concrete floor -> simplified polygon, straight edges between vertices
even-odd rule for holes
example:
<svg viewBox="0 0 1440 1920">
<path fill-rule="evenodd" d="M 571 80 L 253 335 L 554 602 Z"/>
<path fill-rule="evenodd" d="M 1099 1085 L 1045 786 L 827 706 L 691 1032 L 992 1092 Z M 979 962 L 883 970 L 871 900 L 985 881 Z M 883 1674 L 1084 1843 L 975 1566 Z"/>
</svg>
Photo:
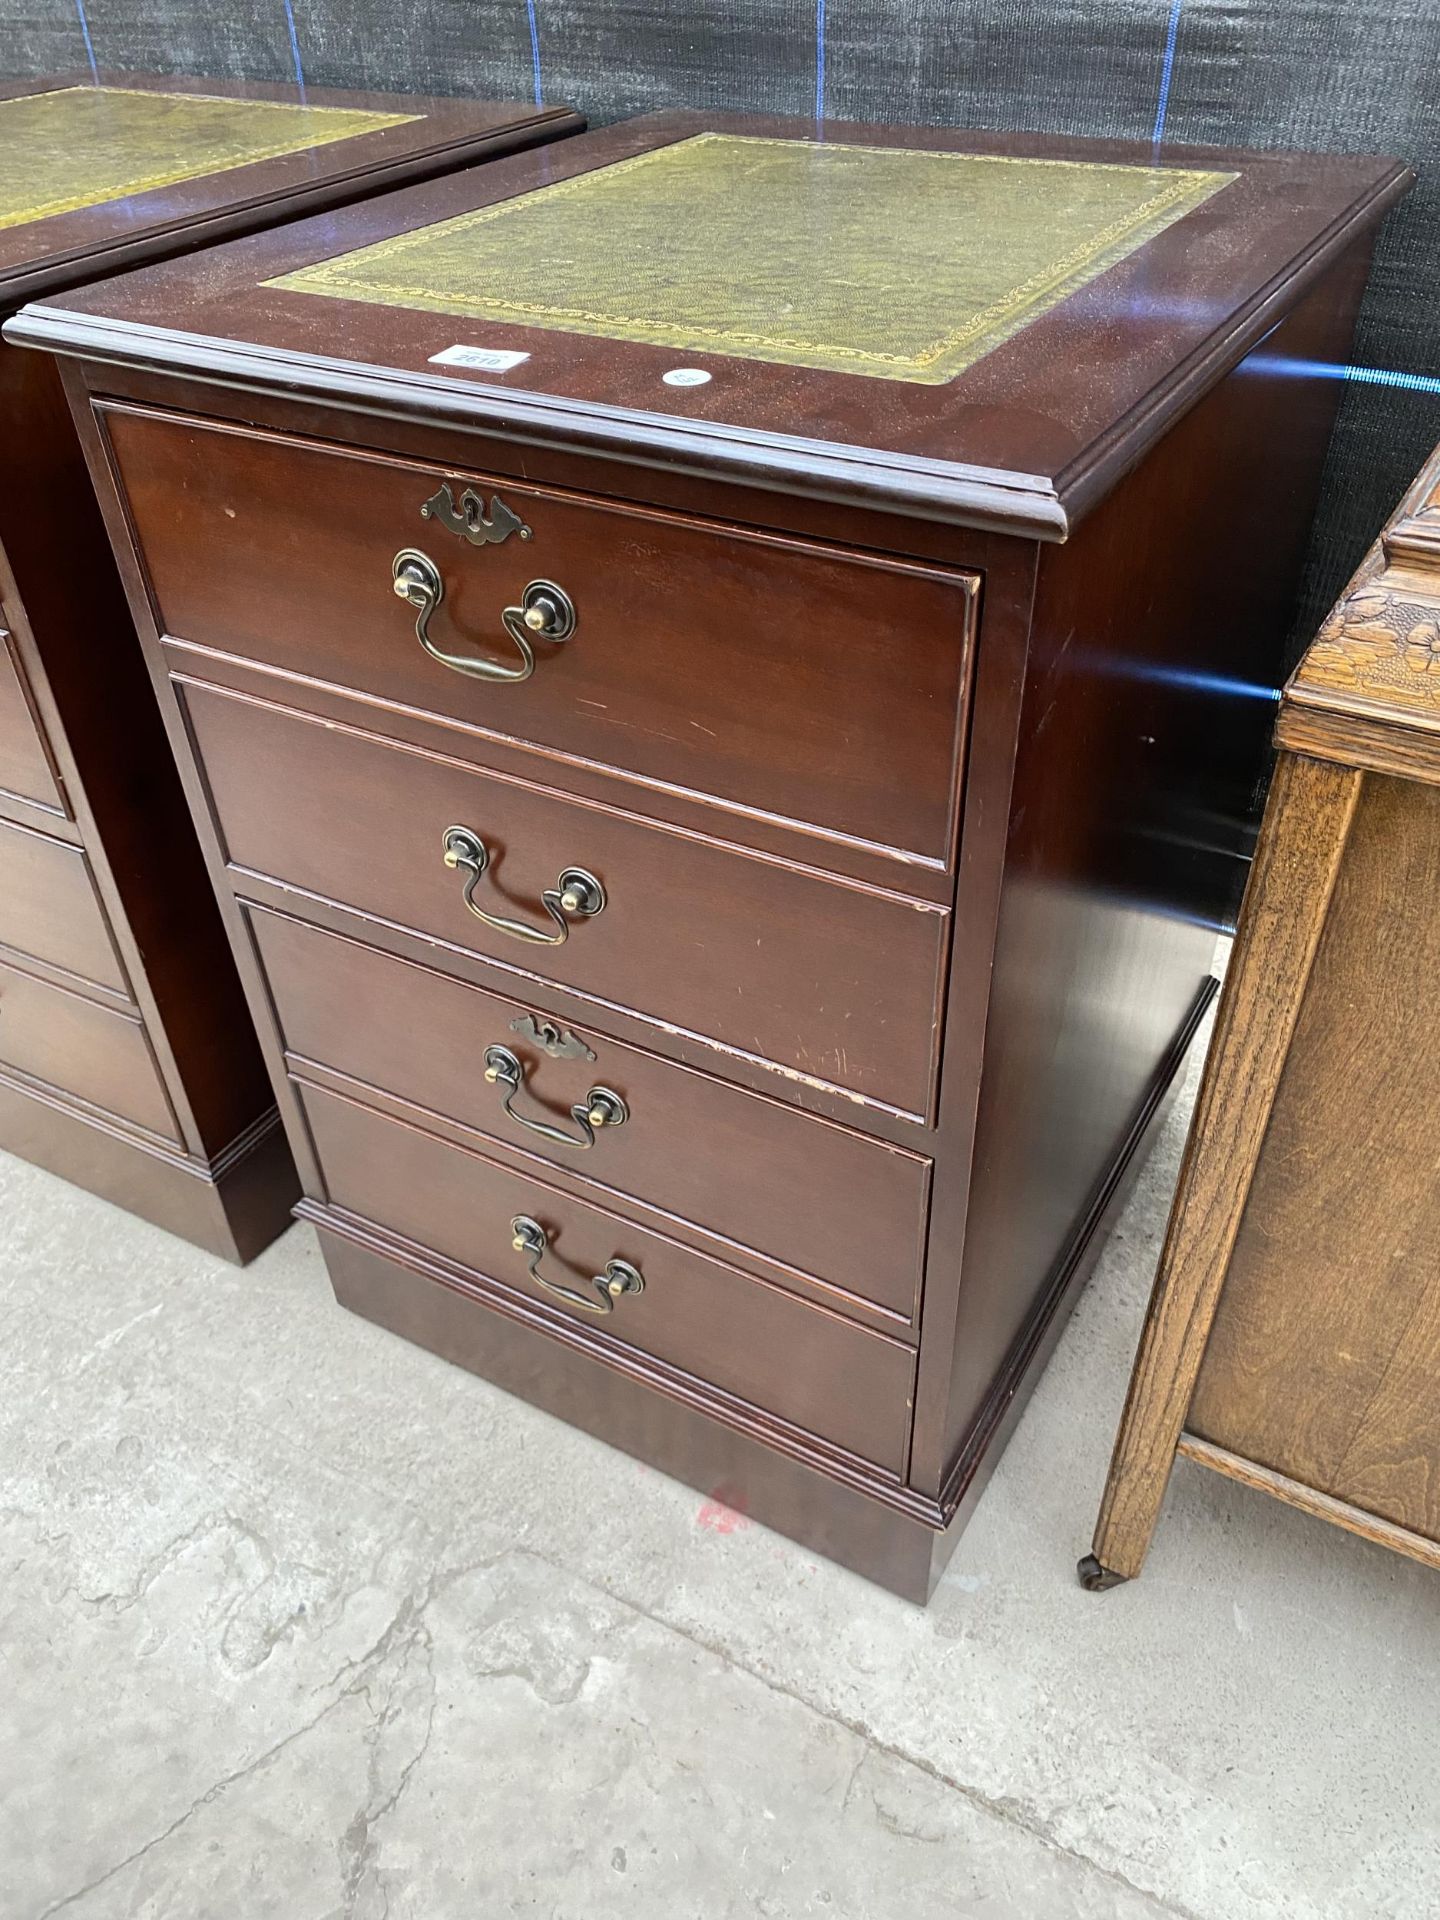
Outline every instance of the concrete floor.
<svg viewBox="0 0 1440 1920">
<path fill-rule="evenodd" d="M 6 1920 L 296 1920 L 820 1916 L 828 1920 L 1156 1920 L 1169 1913 L 1215 1920 L 1407 1920 L 1440 1910 L 1440 1578 L 1182 1462 L 1145 1579 L 1101 1599 L 1077 1589 L 1072 1563 L 1085 1550 L 1177 1162 L 1179 1118 L 1162 1143 L 930 1611 L 911 1608 L 334 1307 L 311 1233 L 298 1228 L 245 1274 L 230 1270 L 23 1165 L 0 1158 L 0 1912 Z"/>
</svg>

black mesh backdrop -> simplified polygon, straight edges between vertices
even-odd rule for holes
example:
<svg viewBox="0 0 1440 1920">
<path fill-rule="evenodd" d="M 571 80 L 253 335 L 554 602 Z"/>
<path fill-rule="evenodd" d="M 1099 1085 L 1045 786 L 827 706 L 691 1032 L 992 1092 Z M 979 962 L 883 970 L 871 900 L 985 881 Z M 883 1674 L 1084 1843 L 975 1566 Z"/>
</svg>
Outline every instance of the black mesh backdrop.
<svg viewBox="0 0 1440 1920">
<path fill-rule="evenodd" d="M 532 93 L 574 101 L 596 122 L 668 105 L 811 114 L 819 98 L 827 114 L 886 122 L 966 124 L 1146 138 L 1238 145 L 1388 151 L 1417 164 L 1423 179 L 1384 231 L 1354 353 L 1296 632 L 1302 638 L 1334 594 L 1440 431 L 1440 332 L 1433 319 L 1440 296 L 1440 189 L 1429 176 L 1431 154 L 1440 149 L 1440 0 L 1179 0 L 735 0 L 708 6 L 689 0 L 407 0 L 223 0 L 0 0 L 0 72 L 17 78 L 86 63 L 90 53 L 105 67 L 265 79 L 303 78 L 316 85 L 448 93 Z"/>
</svg>

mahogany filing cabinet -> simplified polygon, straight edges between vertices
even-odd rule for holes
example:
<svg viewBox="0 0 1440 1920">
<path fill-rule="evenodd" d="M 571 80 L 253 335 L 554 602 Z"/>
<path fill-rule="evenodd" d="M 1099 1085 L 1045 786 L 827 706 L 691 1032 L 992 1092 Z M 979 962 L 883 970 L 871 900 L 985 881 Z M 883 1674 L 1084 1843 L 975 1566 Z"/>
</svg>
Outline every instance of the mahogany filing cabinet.
<svg viewBox="0 0 1440 1920">
<path fill-rule="evenodd" d="M 27 308 L 10 339 L 58 353 L 279 1099 L 339 1300 L 915 1599 L 925 1599 L 1124 1192 L 1212 990 L 1207 962 L 1242 887 L 1282 641 L 1338 387 L 1308 370 L 1344 359 L 1376 225 L 1410 177 L 1388 160 L 1167 150 L 988 134 L 665 116 L 615 127 Z"/>
<path fill-rule="evenodd" d="M 232 1259 L 248 1259 L 288 1223 L 297 1177 L 68 410 L 52 363 L 0 347 L 0 1057 L 0 1144 Z M 572 113 L 515 103 L 436 102 L 180 79 L 88 74 L 0 85 L 0 312 L 141 261 L 194 252 L 197 245 L 558 136 L 583 124 Z"/>
</svg>

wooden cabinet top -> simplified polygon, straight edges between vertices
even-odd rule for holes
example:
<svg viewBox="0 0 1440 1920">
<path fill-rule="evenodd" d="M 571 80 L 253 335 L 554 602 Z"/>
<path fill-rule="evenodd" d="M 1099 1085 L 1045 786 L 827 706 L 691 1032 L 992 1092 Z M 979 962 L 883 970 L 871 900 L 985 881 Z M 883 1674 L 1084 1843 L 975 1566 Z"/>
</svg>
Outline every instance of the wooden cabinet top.
<svg viewBox="0 0 1440 1920">
<path fill-rule="evenodd" d="M 1301 660 L 1284 693 L 1276 737 L 1292 750 L 1354 766 L 1440 783 L 1440 449 L 1436 447 Z"/>
<path fill-rule="evenodd" d="M 145 75 L 87 73 L 0 84 L 0 304 L 9 306 L 38 293 L 120 268 L 199 238 L 216 238 L 349 197 L 359 181 L 395 185 L 445 166 L 461 165 L 583 125 L 573 112 L 515 101 L 436 100 Z"/>
<path fill-rule="evenodd" d="M 1410 185 L 1408 169 L 1388 159 L 1176 148 L 929 128 L 901 129 L 670 113 L 615 126 L 249 240 L 32 308 L 10 331 L 25 343 L 300 391 L 424 416 L 501 423 L 510 431 L 843 498 L 861 498 L 1054 539 L 1269 330 Z"/>
</svg>

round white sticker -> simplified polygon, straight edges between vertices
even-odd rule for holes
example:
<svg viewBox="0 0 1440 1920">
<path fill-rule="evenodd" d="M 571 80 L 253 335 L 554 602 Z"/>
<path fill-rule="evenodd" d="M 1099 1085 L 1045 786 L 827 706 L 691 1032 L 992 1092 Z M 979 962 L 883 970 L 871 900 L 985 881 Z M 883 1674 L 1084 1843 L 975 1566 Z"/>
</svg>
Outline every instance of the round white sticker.
<svg viewBox="0 0 1440 1920">
<path fill-rule="evenodd" d="M 712 377 L 710 372 L 694 368 L 676 368 L 665 373 L 662 377 L 665 384 L 677 387 L 696 387 L 708 383 Z"/>
</svg>

